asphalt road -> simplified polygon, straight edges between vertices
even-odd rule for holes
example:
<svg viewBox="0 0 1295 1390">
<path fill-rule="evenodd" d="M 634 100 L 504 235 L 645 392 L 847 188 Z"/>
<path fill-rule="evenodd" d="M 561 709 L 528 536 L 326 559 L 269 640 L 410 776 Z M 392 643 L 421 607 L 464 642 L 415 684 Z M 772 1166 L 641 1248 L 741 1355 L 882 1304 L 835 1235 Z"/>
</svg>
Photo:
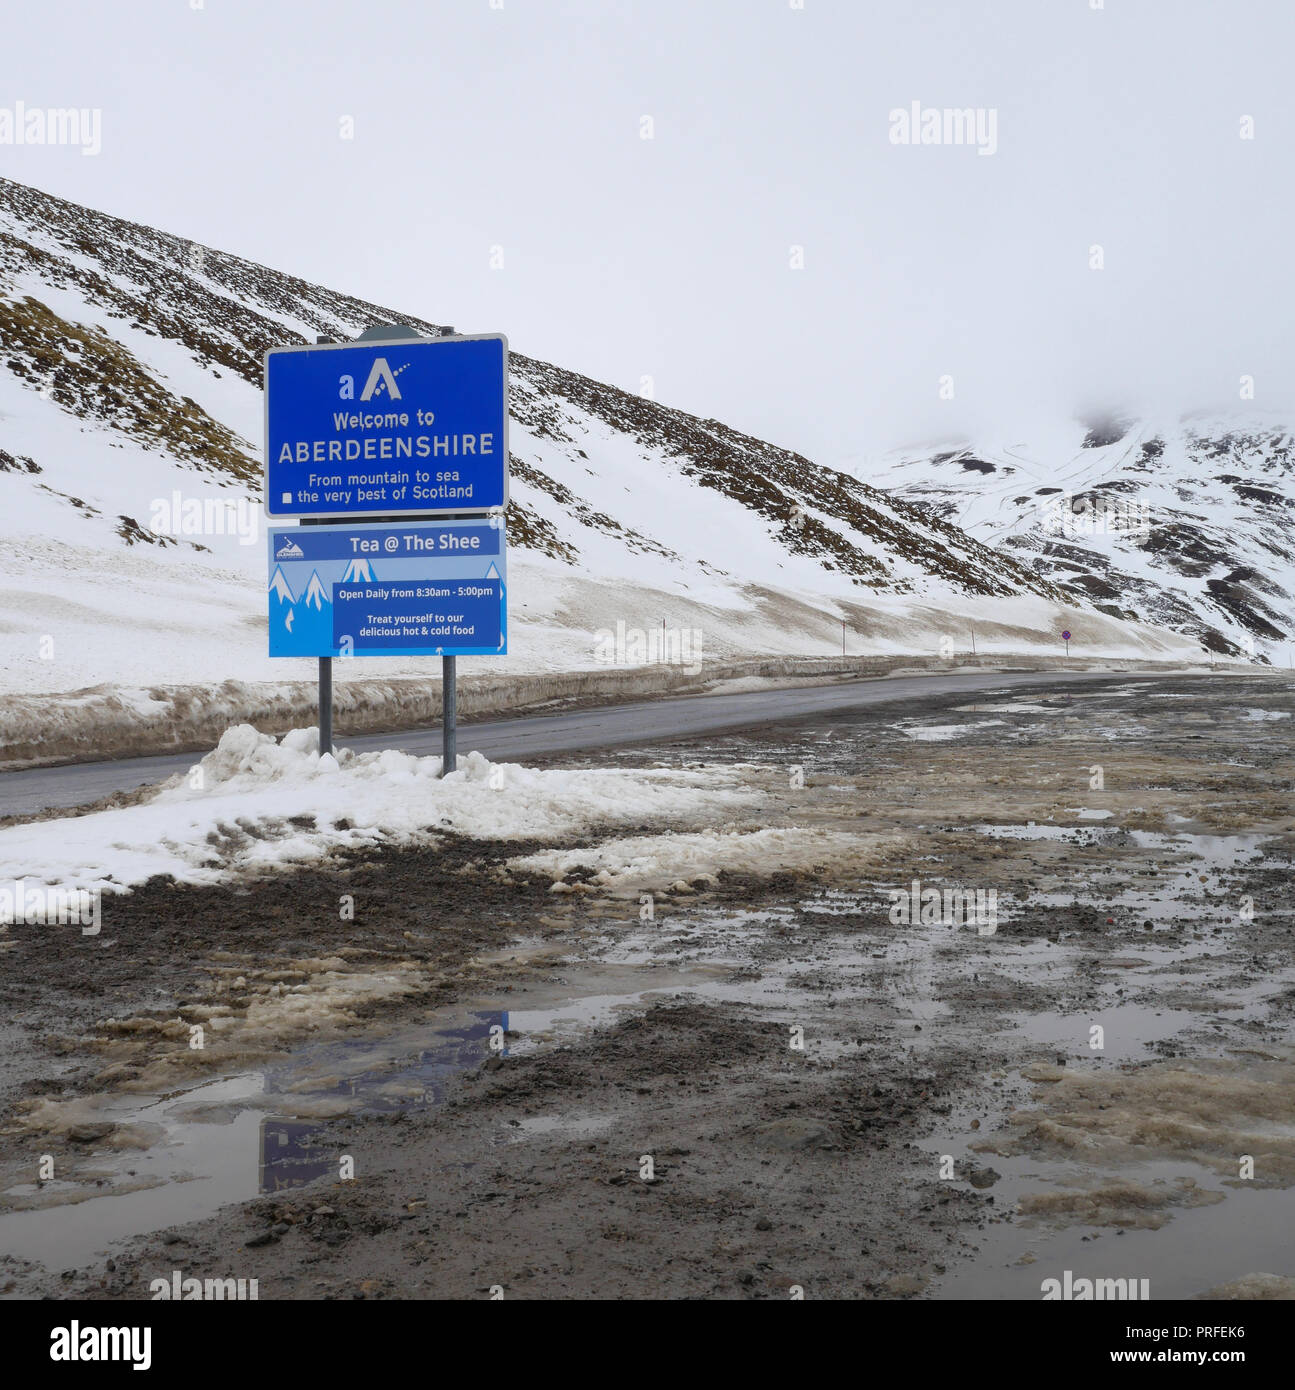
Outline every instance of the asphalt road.
<svg viewBox="0 0 1295 1390">
<path fill-rule="evenodd" d="M 493 760 L 520 760 L 538 755 L 648 742 L 856 708 L 952 694 L 1025 686 L 1048 687 L 1085 682 L 1157 678 L 1128 671 L 1087 673 L 979 671 L 949 675 L 924 675 L 863 679 L 812 687 L 659 699 L 536 716 L 459 724 L 459 755 L 476 749 Z M 185 771 L 199 759 L 197 754 L 172 754 L 0 773 L 0 815 L 32 814 L 45 809 L 75 807 Z M 337 738 L 337 743 L 360 752 L 395 747 L 419 755 L 441 753 L 440 726 L 420 729 Z"/>
</svg>

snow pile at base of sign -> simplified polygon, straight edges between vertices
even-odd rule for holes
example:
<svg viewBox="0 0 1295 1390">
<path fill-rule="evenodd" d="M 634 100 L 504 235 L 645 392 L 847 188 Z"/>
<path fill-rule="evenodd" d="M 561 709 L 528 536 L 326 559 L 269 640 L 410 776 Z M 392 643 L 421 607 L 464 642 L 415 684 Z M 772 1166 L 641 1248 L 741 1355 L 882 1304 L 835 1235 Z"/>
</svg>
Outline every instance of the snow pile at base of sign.
<svg viewBox="0 0 1295 1390">
<path fill-rule="evenodd" d="M 16 880 L 117 893 L 159 874 L 187 883 L 211 884 L 244 874 L 318 862 L 335 849 L 435 842 L 438 830 L 484 839 L 568 837 L 601 825 L 659 820 L 665 823 L 708 819 L 754 804 L 760 797 L 742 768 L 615 770 L 533 770 L 514 764 L 492 763 L 475 751 L 460 759 L 458 770 L 441 779 L 442 759 L 391 751 L 318 755 L 316 729 L 298 729 L 277 740 L 245 724 L 226 731 L 216 748 L 191 769 L 152 789 L 134 806 L 13 826 L 0 831 L 0 882 Z"/>
</svg>

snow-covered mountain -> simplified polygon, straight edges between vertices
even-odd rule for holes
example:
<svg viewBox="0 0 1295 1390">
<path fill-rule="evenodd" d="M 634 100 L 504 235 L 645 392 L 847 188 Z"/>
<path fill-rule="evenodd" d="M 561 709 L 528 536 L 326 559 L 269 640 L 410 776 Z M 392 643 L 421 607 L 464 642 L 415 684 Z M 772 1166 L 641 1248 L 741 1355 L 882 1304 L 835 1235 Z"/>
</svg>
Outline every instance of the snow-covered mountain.
<svg viewBox="0 0 1295 1390">
<path fill-rule="evenodd" d="M 907 450 L 849 465 L 856 475 L 902 496 L 1045 575 L 1077 600 L 1089 600 L 1105 612 L 1192 633 L 1212 652 L 1286 665 L 1295 627 L 1295 433 L 1281 422 L 1253 412 L 1154 421 L 1117 418 L 1069 423 L 1025 439 L 948 443 L 930 450 Z"/>
<path fill-rule="evenodd" d="M 6 698 L 91 687 L 147 710 L 227 679 L 263 686 L 311 678 L 308 663 L 267 656 L 264 519 L 261 513 L 262 354 L 269 347 L 329 337 L 347 341 L 375 323 L 405 322 L 428 337 L 451 330 L 405 311 L 373 305 L 171 235 L 96 212 L 0 178 L 0 563 L 9 579 L 0 589 L 0 744 L 4 744 Z M 1080 591 L 1064 591 L 1007 548 L 989 546 L 907 500 L 761 440 L 524 355 L 515 341 L 511 358 L 510 654 L 465 660 L 464 675 L 596 669 L 607 644 L 597 635 L 616 628 L 689 630 L 709 662 L 763 654 L 832 655 L 844 637 L 852 653 L 964 650 L 974 629 L 981 650 L 1058 650 L 1058 632 L 1071 627 L 1089 654 L 1180 656 L 1196 648 L 1178 635 L 1130 625 L 1097 611 Z M 429 676 L 426 661 L 369 659 L 341 664 L 340 683 Z"/>
</svg>

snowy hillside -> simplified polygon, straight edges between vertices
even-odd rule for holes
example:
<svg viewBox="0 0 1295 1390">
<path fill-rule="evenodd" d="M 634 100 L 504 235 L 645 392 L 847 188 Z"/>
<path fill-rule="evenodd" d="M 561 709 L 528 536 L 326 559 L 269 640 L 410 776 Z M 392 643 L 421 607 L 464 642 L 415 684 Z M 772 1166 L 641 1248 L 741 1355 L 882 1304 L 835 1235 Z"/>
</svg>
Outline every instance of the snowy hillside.
<svg viewBox="0 0 1295 1390">
<path fill-rule="evenodd" d="M 1043 437 L 906 451 L 851 466 L 858 476 L 907 498 L 1050 578 L 1077 601 L 1090 600 L 1104 612 L 1191 633 L 1213 652 L 1287 665 L 1295 629 L 1295 436 L 1281 423 L 1254 413 L 1244 416 L 1195 415 L 1172 421 L 1070 423 Z"/>
<path fill-rule="evenodd" d="M 6 582 L 0 586 L 0 744 L 15 697 L 100 687 L 83 705 L 113 697 L 160 718 L 180 687 L 195 692 L 224 679 L 263 685 L 312 679 L 313 664 L 267 657 L 264 522 L 260 509 L 261 361 L 266 348 L 326 336 L 345 341 L 376 322 L 405 321 L 427 336 L 450 331 L 400 310 L 367 304 L 278 272 L 0 180 L 0 547 Z M 843 621 L 851 652 L 935 652 L 974 627 L 982 650 L 1057 650 L 1057 633 L 1070 626 L 1093 655 L 1182 656 L 1194 648 L 1180 637 L 1120 623 L 1035 573 L 1031 556 L 985 545 L 909 503 L 780 448 L 523 355 L 513 343 L 509 530 L 513 629 L 507 658 L 465 660 L 464 674 L 594 669 L 605 658 L 610 630 L 687 632 L 706 663 L 761 654 L 825 656 L 840 651 Z M 342 662 L 339 682 L 434 676 L 424 660 Z"/>
</svg>

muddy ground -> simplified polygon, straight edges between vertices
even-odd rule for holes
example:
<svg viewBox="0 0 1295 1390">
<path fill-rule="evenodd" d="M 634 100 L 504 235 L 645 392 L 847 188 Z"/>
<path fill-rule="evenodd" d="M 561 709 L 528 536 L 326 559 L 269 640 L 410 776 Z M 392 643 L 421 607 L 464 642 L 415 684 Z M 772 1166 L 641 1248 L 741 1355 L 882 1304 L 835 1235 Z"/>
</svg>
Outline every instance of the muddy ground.
<svg viewBox="0 0 1295 1390">
<path fill-rule="evenodd" d="M 1295 1296 L 1295 1256 L 1283 1236 L 1295 1205 L 1295 918 L 1290 899 L 1293 682 L 1272 674 L 1114 679 L 1077 691 L 947 697 L 664 745 L 550 760 L 552 766 L 724 765 L 760 792 L 758 807 L 723 827 L 642 822 L 560 845 L 438 838 L 432 847 L 343 858 L 326 869 L 202 890 L 157 881 L 107 905 L 100 937 L 12 926 L 1 936 L 0 1293 L 143 1299 L 157 1277 L 257 1279 L 259 1298 L 888 1298 L 1039 1298 L 1042 1281 L 1064 1271 L 1151 1280 L 1151 1296 Z M 912 885 L 997 895 L 992 922 L 892 920 L 893 894 Z"/>
</svg>

